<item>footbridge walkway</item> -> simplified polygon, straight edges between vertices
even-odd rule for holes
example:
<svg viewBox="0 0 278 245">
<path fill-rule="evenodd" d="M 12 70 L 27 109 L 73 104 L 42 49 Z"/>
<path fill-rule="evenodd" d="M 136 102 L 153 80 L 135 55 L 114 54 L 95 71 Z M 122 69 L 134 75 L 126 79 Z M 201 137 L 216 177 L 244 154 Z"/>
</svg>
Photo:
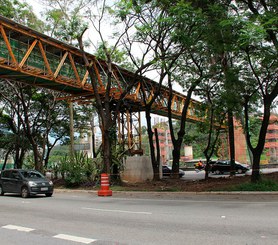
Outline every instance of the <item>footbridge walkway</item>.
<svg viewBox="0 0 278 245">
<path fill-rule="evenodd" d="M 38 32 L 4 17 L 0 15 L 0 79 L 7 79 L 26 83 L 35 86 L 63 92 L 65 94 L 64 98 L 73 101 L 77 101 L 88 102 L 94 98 L 94 91 L 82 57 L 82 52 L 76 48 Z M 134 85 L 130 92 L 124 98 L 126 106 L 121 107 L 121 113 L 138 113 L 145 110 L 143 98 L 150 99 L 158 87 L 158 83 L 150 79 L 135 74 L 114 64 L 113 65 L 113 82 L 110 95 L 112 101 L 117 101 L 120 97 L 126 87 L 133 81 Z M 96 79 L 99 95 L 104 96 L 106 89 L 106 75 L 108 67 L 106 61 L 96 58 L 94 55 L 87 53 L 87 55 L 96 75 Z M 169 91 L 166 86 L 162 86 L 158 97 L 152 107 L 152 113 L 159 115 L 166 116 L 168 111 L 167 106 L 169 95 Z M 176 91 L 173 91 L 173 98 L 171 106 L 173 117 L 178 119 L 181 115 L 182 109 L 185 102 L 186 96 Z M 188 120 L 197 121 L 201 120 L 196 110 L 200 102 L 191 100 L 187 116 Z M 127 129 L 127 134 L 131 134 L 134 129 L 130 126 L 122 127 Z M 140 136 L 137 129 L 137 133 L 133 133 Z M 130 147 L 134 143 L 130 142 Z"/>
</svg>

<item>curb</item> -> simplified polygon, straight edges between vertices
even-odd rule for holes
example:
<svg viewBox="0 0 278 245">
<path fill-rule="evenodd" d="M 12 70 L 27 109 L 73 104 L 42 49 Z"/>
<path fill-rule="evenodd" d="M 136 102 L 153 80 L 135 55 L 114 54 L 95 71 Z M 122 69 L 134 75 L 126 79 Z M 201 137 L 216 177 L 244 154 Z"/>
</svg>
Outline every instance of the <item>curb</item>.
<svg viewBox="0 0 278 245">
<path fill-rule="evenodd" d="M 111 191 L 115 194 L 137 195 L 149 195 L 158 196 L 175 195 L 179 196 L 186 195 L 278 195 L 278 191 L 272 191 L 274 192 L 269 191 L 265 192 L 255 191 L 235 191 L 227 192 L 223 191 L 199 192 L 169 192 L 165 191 L 157 192 L 150 192 L 144 191 L 146 192 L 140 191 Z M 93 193 L 97 194 L 98 190 L 88 190 L 76 189 L 78 190 L 72 189 L 55 189 L 54 192 L 63 193 Z"/>
</svg>

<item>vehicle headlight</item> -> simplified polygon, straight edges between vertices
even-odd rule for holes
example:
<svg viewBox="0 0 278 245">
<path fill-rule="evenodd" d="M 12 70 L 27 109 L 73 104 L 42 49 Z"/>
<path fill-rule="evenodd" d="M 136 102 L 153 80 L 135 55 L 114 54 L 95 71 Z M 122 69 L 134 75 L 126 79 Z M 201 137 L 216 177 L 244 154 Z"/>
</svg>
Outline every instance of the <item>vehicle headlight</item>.
<svg viewBox="0 0 278 245">
<path fill-rule="evenodd" d="M 29 186 L 33 187 L 37 185 L 38 184 L 33 181 L 30 181 L 28 182 Z"/>
<path fill-rule="evenodd" d="M 51 181 L 48 182 L 50 183 L 48 184 L 53 185 L 53 182 Z"/>
</svg>

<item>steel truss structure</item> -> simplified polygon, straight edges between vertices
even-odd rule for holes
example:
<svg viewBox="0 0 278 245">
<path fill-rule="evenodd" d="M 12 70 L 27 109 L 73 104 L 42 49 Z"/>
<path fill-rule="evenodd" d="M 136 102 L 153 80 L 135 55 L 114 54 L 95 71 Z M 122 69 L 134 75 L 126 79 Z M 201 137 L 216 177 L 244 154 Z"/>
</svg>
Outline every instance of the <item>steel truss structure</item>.
<svg viewBox="0 0 278 245">
<path fill-rule="evenodd" d="M 19 24 L 4 17 L 0 16 L 0 79 L 8 79 L 26 83 L 32 85 L 58 91 L 65 93 L 65 97 L 61 98 L 73 101 L 78 101 L 84 103 L 89 103 L 94 97 L 94 91 L 91 84 L 93 82 L 97 83 L 99 96 L 104 96 L 106 89 L 106 76 L 108 68 L 107 64 L 104 60 L 98 59 L 93 55 L 86 53 L 87 56 L 96 76 L 95 81 L 91 81 L 83 60 L 81 50 Z M 120 99 L 126 87 L 132 83 L 133 87 L 123 98 L 124 102 L 121 108 L 118 123 L 118 137 L 119 141 L 126 144 L 131 152 L 136 153 L 141 153 L 141 138 L 140 119 L 139 112 L 145 110 L 145 101 L 149 101 L 155 93 L 159 85 L 154 81 L 144 77 L 135 74 L 114 64 L 112 65 L 113 71 L 113 79 L 112 88 L 110 94 L 112 104 Z M 169 95 L 169 91 L 166 86 L 162 86 L 159 94 L 152 107 L 152 113 L 163 116 L 167 116 L 167 107 Z M 186 97 L 177 91 L 173 91 L 173 98 L 171 108 L 173 117 L 177 119 L 181 116 L 182 110 Z M 187 116 L 188 120 L 195 121 L 199 121 L 203 119 L 198 114 L 199 101 L 191 100 Z"/>
</svg>

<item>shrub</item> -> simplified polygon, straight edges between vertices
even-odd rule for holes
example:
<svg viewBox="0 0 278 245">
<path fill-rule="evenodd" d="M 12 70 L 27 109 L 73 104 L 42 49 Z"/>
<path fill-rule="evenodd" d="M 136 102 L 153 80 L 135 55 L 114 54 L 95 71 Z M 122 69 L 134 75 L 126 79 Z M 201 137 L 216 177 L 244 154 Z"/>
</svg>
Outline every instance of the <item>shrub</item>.
<svg viewBox="0 0 278 245">
<path fill-rule="evenodd" d="M 97 165 L 93 160 L 88 157 L 86 153 L 82 152 L 75 152 L 73 156 L 67 156 L 67 155 L 62 159 L 60 164 L 59 167 L 59 171 L 64 179 L 67 187 L 76 187 L 85 182 L 86 181 L 94 181 L 97 177 L 99 175 L 99 171 L 98 170 Z"/>
</svg>

